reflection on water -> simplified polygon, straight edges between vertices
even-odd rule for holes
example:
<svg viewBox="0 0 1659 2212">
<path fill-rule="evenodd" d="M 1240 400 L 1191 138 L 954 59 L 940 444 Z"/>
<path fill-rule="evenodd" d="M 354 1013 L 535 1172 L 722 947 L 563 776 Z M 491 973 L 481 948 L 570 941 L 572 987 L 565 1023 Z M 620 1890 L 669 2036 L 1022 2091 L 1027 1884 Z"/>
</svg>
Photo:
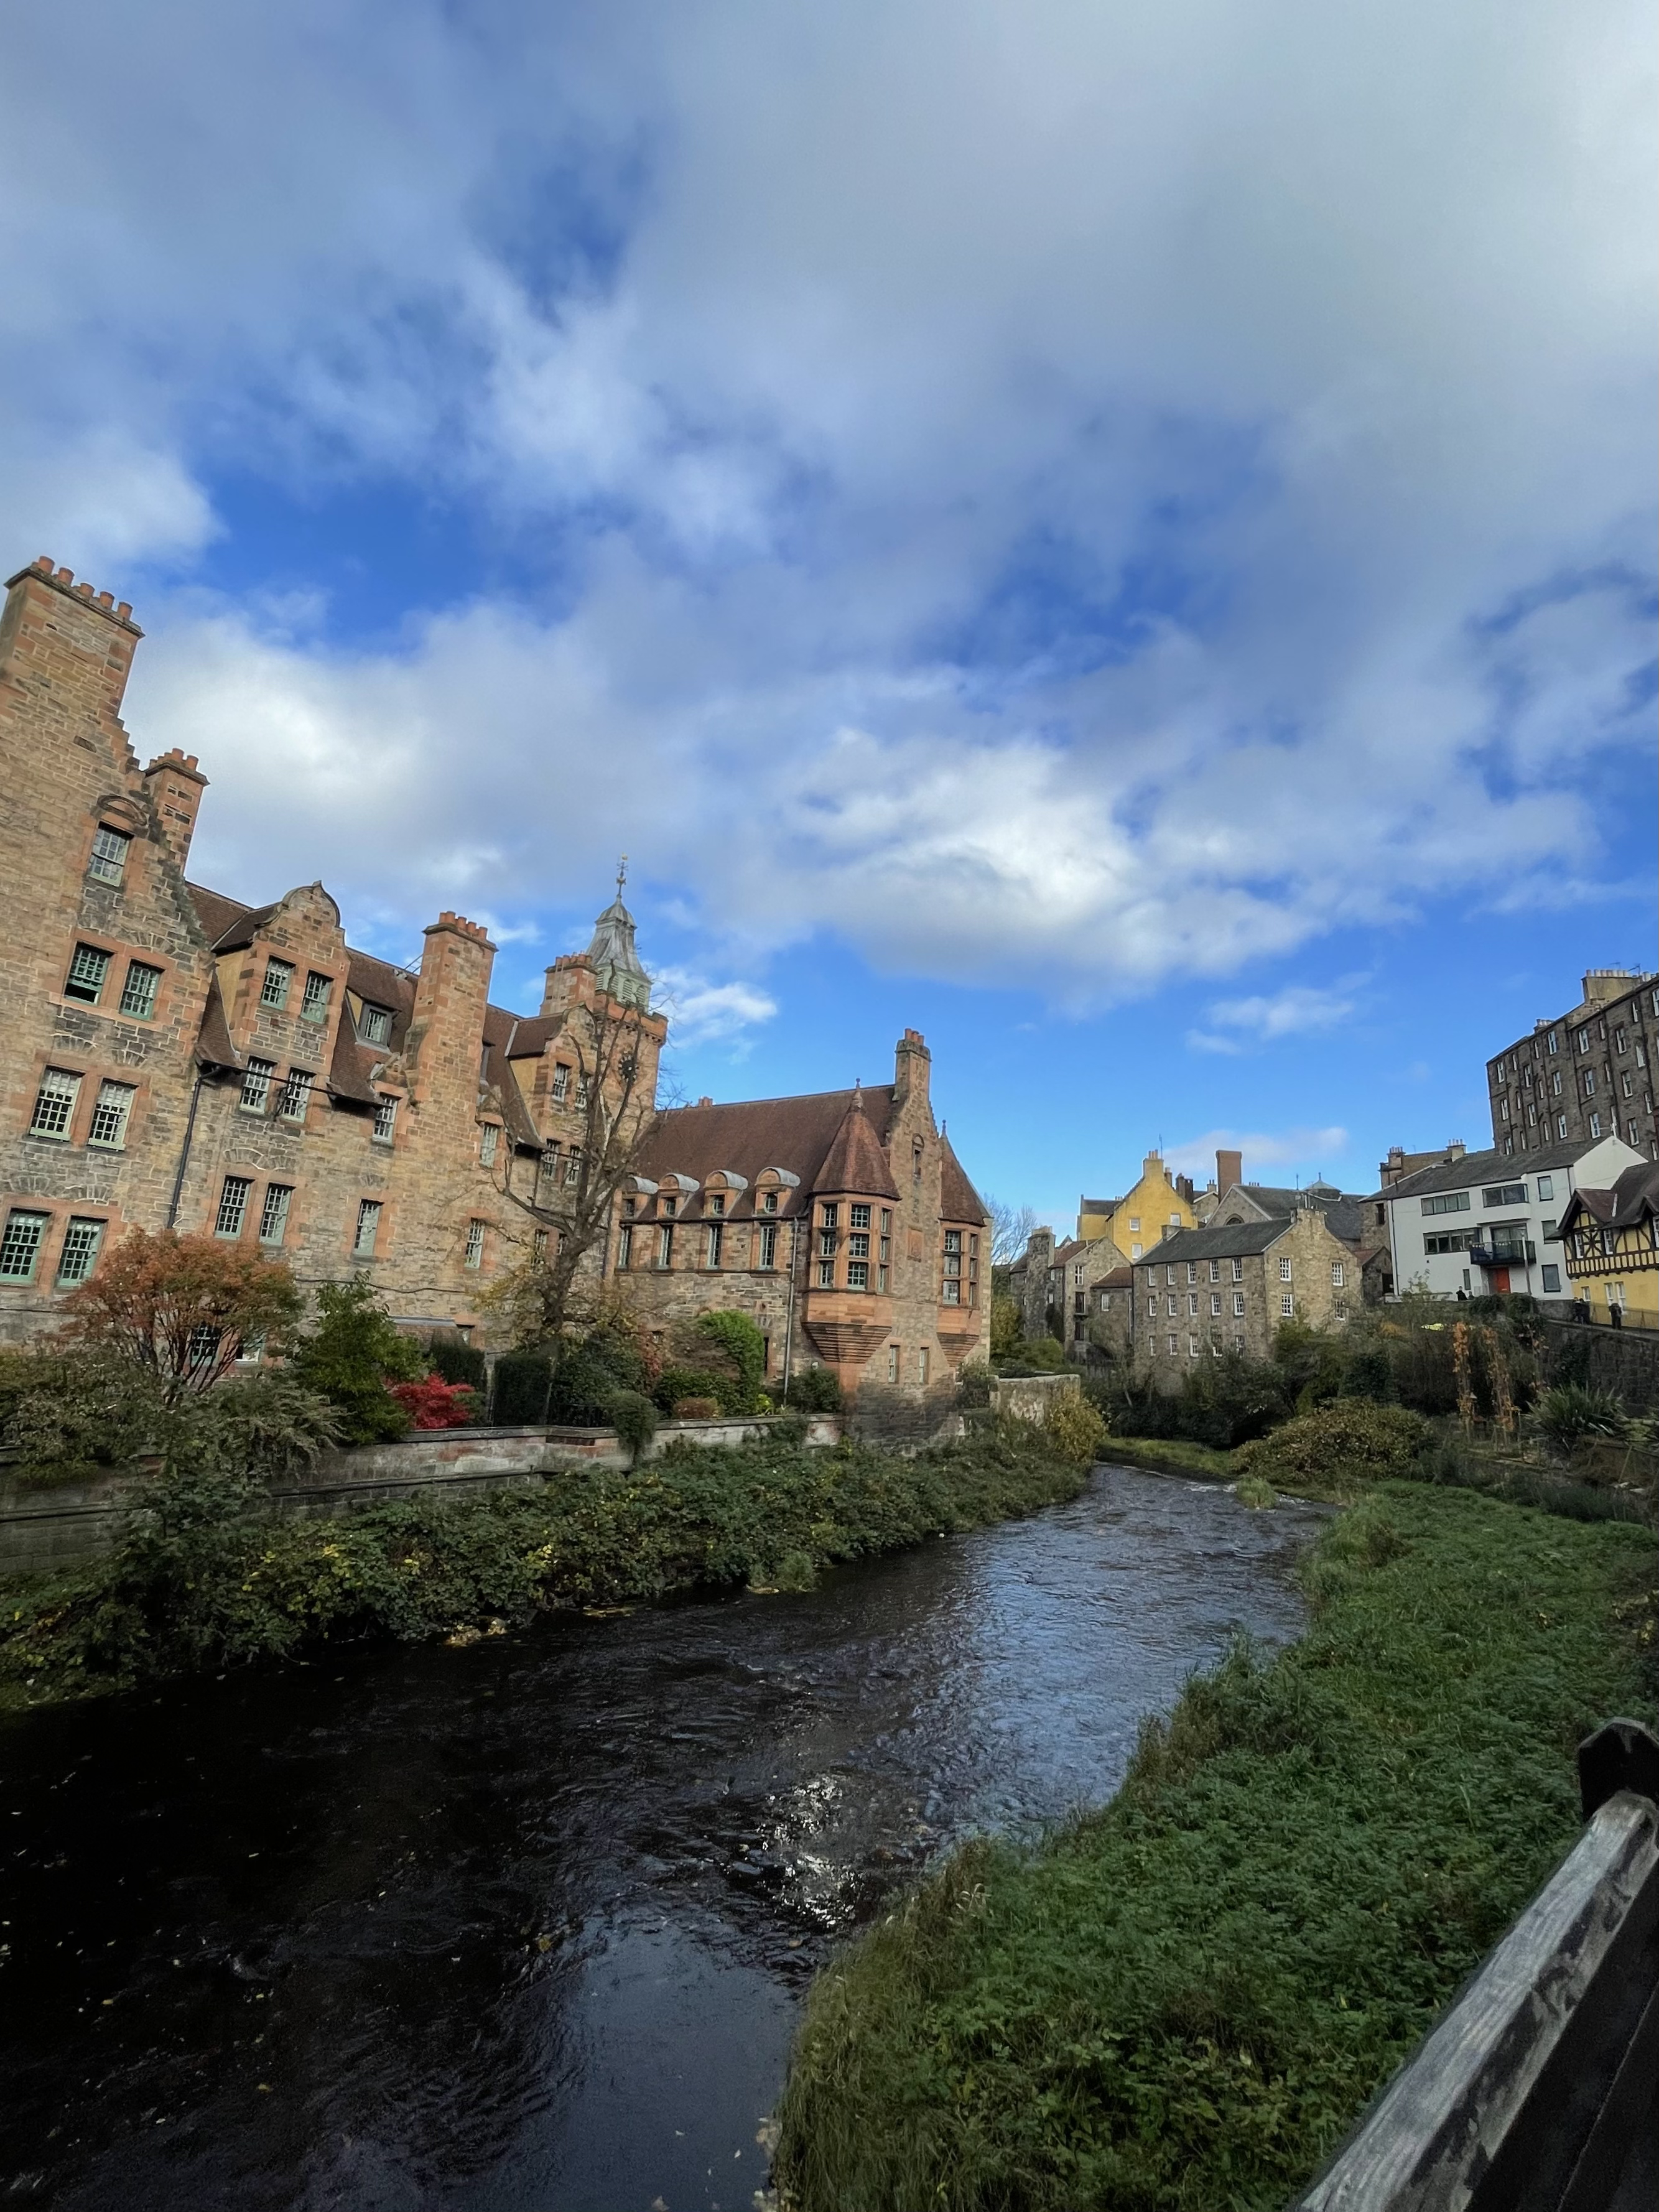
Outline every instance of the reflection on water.
<svg viewBox="0 0 1659 2212">
<path fill-rule="evenodd" d="M 601 1619 L 562 1618 L 466 1650 L 392 1648 L 15 1724 L 0 1739 L 5 1858 L 0 2040 L 10 2092 L 0 2128 L 0 2184 L 13 2202 L 84 2207 L 477 2208 L 477 2212 L 717 2212 L 749 2204 L 767 2169 L 756 2130 L 776 2093 L 804 1985 L 824 1955 L 942 1844 L 984 1827 L 1022 1833 L 1111 1794 L 1146 1711 L 1164 1706 L 1240 1626 L 1270 1643 L 1294 1635 L 1301 1616 L 1288 1565 L 1316 1517 L 1306 1508 L 1251 1514 L 1215 1489 L 1110 1469 L 1072 1507 L 838 1573 L 807 1596 L 738 1596 Z"/>
</svg>

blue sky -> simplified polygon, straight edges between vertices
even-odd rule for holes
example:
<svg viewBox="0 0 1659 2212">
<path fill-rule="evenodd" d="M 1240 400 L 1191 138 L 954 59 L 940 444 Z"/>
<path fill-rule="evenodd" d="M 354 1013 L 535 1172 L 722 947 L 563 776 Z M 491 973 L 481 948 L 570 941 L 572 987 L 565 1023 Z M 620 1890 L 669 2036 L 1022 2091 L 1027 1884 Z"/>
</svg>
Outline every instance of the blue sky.
<svg viewBox="0 0 1659 2212">
<path fill-rule="evenodd" d="M 1387 11 L 1213 0 L 849 0 L 827 12 L 738 0 L 225 5 L 89 3 L 14 22 L 1 96 L 0 497 L 16 566 L 43 550 L 132 602 L 147 631 L 127 714 L 141 751 L 182 743 L 211 775 L 197 872 L 254 898 L 321 874 L 361 944 L 406 957 L 440 906 L 484 917 L 498 933 L 497 997 L 533 1006 L 544 963 L 584 937 L 625 849 L 643 948 L 677 1008 L 674 1080 L 686 1095 L 754 1096 L 885 1077 L 902 1028 L 925 1030 L 952 1138 L 985 1188 L 1054 1216 L 1124 1185 L 1151 1142 L 1199 1171 L 1219 1139 L 1275 1179 L 1322 1171 L 1368 1188 L 1382 1147 L 1483 1136 L 1485 1055 L 1573 997 L 1586 965 L 1655 965 L 1653 52 L 1634 0 L 1399 0 Z"/>
</svg>

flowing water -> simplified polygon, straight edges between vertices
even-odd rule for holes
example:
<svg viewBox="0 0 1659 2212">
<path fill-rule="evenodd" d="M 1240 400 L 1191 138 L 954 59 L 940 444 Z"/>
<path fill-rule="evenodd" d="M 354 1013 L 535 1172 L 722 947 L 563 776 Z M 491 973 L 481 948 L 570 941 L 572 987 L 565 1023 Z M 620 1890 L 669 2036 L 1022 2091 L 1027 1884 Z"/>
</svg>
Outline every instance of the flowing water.
<svg viewBox="0 0 1659 2212">
<path fill-rule="evenodd" d="M 390 1647 L 23 1719 L 1 1731 L 0 2198 L 69 2208 L 350 2208 L 350 2212 L 735 2212 L 765 2185 L 762 2133 L 811 1971 L 941 1846 L 987 1828 L 1023 1835 L 1112 1793 L 1146 1712 L 1164 1707 L 1240 1626 L 1273 1644 L 1299 1630 L 1292 1562 L 1317 1516 L 1306 1507 L 1252 1514 L 1217 1488 L 1108 1468 L 1073 1505 L 836 1573 L 807 1595 L 739 1595 L 605 1616 L 564 1616 L 465 1649 Z"/>
</svg>

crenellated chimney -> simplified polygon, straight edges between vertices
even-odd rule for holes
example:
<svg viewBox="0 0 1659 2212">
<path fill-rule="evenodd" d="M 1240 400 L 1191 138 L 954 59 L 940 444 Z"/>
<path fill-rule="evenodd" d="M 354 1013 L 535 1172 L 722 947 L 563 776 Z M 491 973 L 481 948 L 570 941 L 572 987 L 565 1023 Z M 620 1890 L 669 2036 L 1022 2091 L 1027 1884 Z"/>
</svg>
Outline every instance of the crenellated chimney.
<svg viewBox="0 0 1659 2212">
<path fill-rule="evenodd" d="M 896 1111 L 914 1096 L 926 1103 L 930 1098 L 931 1054 L 920 1031 L 908 1027 L 896 1048 L 894 1108 Z"/>
<path fill-rule="evenodd" d="M 145 783 L 163 836 L 181 872 L 186 866 L 202 793 L 207 787 L 208 779 L 198 770 L 198 757 L 174 748 L 151 762 L 144 772 Z"/>
<path fill-rule="evenodd" d="M 483 927 L 447 909 L 424 933 L 425 940 L 404 1057 L 410 1073 L 412 1102 L 417 1106 L 454 1113 L 470 1125 L 476 1111 L 484 1020 L 495 947 Z"/>
<path fill-rule="evenodd" d="M 134 651 L 143 634 L 131 619 L 131 606 L 74 579 L 73 572 L 44 556 L 8 580 L 4 611 L 0 617 L 0 679 L 41 696 L 52 725 L 66 728 L 80 716 L 100 722 L 116 742 L 116 758 L 124 768 L 131 761 L 118 717 Z"/>
</svg>

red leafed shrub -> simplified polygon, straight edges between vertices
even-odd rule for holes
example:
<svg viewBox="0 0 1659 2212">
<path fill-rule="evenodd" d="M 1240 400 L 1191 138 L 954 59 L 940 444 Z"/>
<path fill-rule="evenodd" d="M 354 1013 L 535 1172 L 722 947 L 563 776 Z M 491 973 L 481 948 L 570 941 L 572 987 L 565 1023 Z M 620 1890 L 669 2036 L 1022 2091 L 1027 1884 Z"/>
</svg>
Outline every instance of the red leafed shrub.
<svg viewBox="0 0 1659 2212">
<path fill-rule="evenodd" d="M 469 1385 L 447 1383 L 434 1373 L 422 1381 L 392 1383 L 389 1394 L 406 1409 L 415 1430 L 446 1430 L 468 1425 L 476 1419 L 477 1392 Z"/>
</svg>

